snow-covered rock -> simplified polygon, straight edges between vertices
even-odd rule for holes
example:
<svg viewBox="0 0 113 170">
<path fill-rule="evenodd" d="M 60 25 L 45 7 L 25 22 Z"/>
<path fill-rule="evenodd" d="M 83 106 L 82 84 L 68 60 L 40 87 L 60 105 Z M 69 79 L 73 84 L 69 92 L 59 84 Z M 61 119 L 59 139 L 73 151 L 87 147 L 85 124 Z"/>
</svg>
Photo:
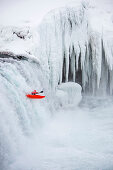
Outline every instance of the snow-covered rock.
<svg viewBox="0 0 113 170">
<path fill-rule="evenodd" d="M 65 107 L 74 106 L 78 106 L 78 105 L 80 102 L 82 98 L 81 91 L 82 89 L 80 85 L 76 83 L 72 82 L 66 82 L 68 83 L 63 83 L 60 85 L 58 85 L 56 92 L 56 105 L 58 105 L 57 108 L 58 106 Z"/>
<path fill-rule="evenodd" d="M 31 59 L 36 59 L 35 52 L 39 43 L 39 37 L 38 33 L 35 29 L 28 27 L 23 26 L 19 27 L 13 26 L 0 26 L 0 52 L 4 54 L 10 54 L 15 56 L 17 55 L 24 56 Z"/>
</svg>

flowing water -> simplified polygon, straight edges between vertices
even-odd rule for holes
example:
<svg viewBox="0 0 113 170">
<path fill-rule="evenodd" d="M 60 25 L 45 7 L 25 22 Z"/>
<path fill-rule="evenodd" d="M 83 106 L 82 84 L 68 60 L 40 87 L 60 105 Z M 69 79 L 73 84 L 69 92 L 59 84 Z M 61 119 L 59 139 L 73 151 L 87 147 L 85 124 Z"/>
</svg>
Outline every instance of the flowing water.
<svg viewBox="0 0 113 170">
<path fill-rule="evenodd" d="M 26 99 L 25 94 L 26 91 L 30 91 L 36 87 L 41 89 L 41 69 L 37 69 L 37 64 L 36 66 L 26 61 L 18 61 L 10 60 L 10 62 L 0 62 L 0 90 L 1 88 L 0 95 L 0 170 L 112 170 L 113 168 L 113 101 L 112 97 L 84 97 L 78 107 L 71 106 L 67 106 L 58 110 L 48 109 L 48 104 L 50 109 L 52 104 L 47 99 L 39 101 L 30 100 Z"/>
</svg>

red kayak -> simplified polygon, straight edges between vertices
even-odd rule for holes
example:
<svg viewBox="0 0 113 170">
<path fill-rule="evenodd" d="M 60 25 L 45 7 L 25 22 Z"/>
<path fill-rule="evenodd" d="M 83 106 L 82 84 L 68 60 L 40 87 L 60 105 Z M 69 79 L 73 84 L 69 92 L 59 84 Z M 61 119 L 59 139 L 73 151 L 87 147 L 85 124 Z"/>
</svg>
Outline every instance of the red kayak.
<svg viewBox="0 0 113 170">
<path fill-rule="evenodd" d="M 35 89 L 32 93 L 31 91 L 31 94 L 27 94 L 26 97 L 33 99 L 41 99 L 46 97 L 44 96 L 39 94 L 43 93 L 43 91 L 39 92 L 35 92 L 37 91 Z"/>
<path fill-rule="evenodd" d="M 26 95 L 28 98 L 35 99 L 40 99 L 45 98 L 45 96 L 37 95 L 28 94 Z"/>
</svg>

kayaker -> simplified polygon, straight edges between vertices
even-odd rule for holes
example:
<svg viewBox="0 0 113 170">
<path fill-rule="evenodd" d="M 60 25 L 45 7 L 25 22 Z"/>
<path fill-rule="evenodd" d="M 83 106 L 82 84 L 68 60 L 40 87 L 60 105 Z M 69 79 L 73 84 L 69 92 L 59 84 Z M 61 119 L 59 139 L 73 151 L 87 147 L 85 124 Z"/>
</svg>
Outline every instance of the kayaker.
<svg viewBox="0 0 113 170">
<path fill-rule="evenodd" d="M 31 94 L 34 95 L 38 94 L 38 91 L 37 93 L 35 89 Z"/>
<path fill-rule="evenodd" d="M 40 93 L 36 92 L 36 90 L 34 90 L 34 91 L 30 93 L 33 95 L 37 95 L 35 94 L 43 93 L 43 91 L 38 92 Z"/>
</svg>

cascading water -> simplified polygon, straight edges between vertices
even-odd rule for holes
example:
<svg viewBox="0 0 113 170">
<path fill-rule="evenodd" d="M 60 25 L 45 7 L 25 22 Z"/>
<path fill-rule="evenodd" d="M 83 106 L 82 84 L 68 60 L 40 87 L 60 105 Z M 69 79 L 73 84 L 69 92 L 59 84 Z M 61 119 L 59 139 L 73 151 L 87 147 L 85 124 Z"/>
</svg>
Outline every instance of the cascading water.
<svg viewBox="0 0 113 170">
<path fill-rule="evenodd" d="M 42 74 L 40 66 L 38 63 L 29 62 L 25 60 L 20 60 L 14 59 L 9 56 L 11 58 L 1 58 L 0 61 L 0 116 L 0 170 L 3 170 L 8 169 L 8 165 L 15 159 L 15 156 L 18 152 L 21 147 L 30 135 L 32 135 L 37 132 L 38 134 L 37 128 L 41 126 L 46 120 L 48 115 L 45 109 L 46 105 L 43 108 L 44 101 L 30 101 L 28 98 L 27 100 L 25 94 L 30 92 L 34 89 L 42 90 L 44 87 L 46 92 L 47 84 L 47 80 L 45 85 L 44 76 L 42 81 Z"/>
<path fill-rule="evenodd" d="M 70 96 L 64 95 L 63 102 L 60 109 L 53 110 L 54 114 L 50 114 L 50 110 L 47 108 L 51 108 L 59 103 L 59 99 L 55 104 L 52 97 L 51 103 L 45 99 L 41 101 L 34 100 L 30 100 L 25 97 L 26 92 L 30 92 L 34 89 L 39 89 L 44 88 L 44 91 L 48 90 L 48 84 L 42 81 L 42 69 L 38 63 L 23 60 L 8 58 L 0 58 L 0 65 L 0 103 L 0 170 L 50 170 L 48 169 L 57 170 L 63 170 L 76 169 L 80 170 L 95 169 L 112 170 L 113 164 L 112 146 L 113 144 L 112 123 L 113 119 L 112 112 L 112 99 L 104 98 L 84 98 L 79 107 L 67 103 L 66 98 L 70 98 L 71 104 L 75 96 L 74 102 L 78 100 L 78 96 L 77 93 L 80 93 L 77 85 L 76 87 L 72 82 L 68 87 L 68 83 L 63 85 L 59 86 L 58 90 L 68 91 Z M 60 93 L 58 96 L 61 101 L 62 93 Z M 49 96 L 47 92 L 46 97 L 50 100 L 47 96 Z"/>
</svg>

